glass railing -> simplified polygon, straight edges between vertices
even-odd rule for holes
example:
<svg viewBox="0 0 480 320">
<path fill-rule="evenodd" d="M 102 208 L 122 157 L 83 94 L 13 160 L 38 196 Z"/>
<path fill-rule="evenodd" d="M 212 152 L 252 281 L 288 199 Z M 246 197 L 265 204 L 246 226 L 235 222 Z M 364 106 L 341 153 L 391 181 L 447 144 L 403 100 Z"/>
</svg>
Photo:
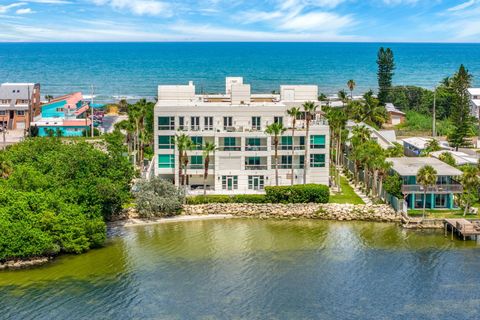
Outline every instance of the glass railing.
<svg viewBox="0 0 480 320">
<path fill-rule="evenodd" d="M 242 149 L 242 147 L 240 146 L 219 146 L 218 149 L 220 151 L 241 151 Z"/>
<path fill-rule="evenodd" d="M 304 165 L 302 164 L 278 164 L 278 169 L 292 169 L 292 167 L 293 165 L 293 169 L 303 169 L 304 167 Z M 275 169 L 275 165 L 276 164 L 272 163 L 271 169 Z"/>
<path fill-rule="evenodd" d="M 246 146 L 245 147 L 245 151 L 267 151 L 268 149 L 269 148 L 265 145 L 253 146 L 248 145 Z"/>
<path fill-rule="evenodd" d="M 245 166 L 245 170 L 266 170 L 268 169 L 268 165 L 264 164 L 266 165 L 250 165 L 246 164 Z"/>
</svg>

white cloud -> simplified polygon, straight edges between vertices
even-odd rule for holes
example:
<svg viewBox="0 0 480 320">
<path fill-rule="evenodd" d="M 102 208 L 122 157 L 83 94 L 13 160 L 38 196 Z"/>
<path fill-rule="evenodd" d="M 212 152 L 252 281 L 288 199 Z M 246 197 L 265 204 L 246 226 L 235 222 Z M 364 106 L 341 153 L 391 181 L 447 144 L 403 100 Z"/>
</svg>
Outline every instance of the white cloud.
<svg viewBox="0 0 480 320">
<path fill-rule="evenodd" d="M 453 7 L 449 8 L 448 11 L 458 11 L 463 10 L 474 5 L 480 1 L 477 0 L 472 0 L 465 2 Z"/>
<path fill-rule="evenodd" d="M 30 8 L 23 8 L 21 9 L 17 9 L 15 13 L 19 15 L 28 14 L 34 13 L 34 11 Z"/>
<path fill-rule="evenodd" d="M 69 4 L 73 3 L 71 1 L 61 0 L 21 0 L 24 2 L 36 3 L 41 4 Z"/>
<path fill-rule="evenodd" d="M 0 6 L 0 13 L 5 13 L 9 11 L 9 10 L 14 8 L 17 7 L 26 5 L 25 3 L 21 2 L 17 3 L 13 3 L 8 5 Z"/>
<path fill-rule="evenodd" d="M 136 15 L 149 15 L 153 16 L 162 15 L 167 16 L 171 15 L 170 5 L 168 3 L 156 0 L 91 0 L 97 5 L 107 5 L 117 10 L 122 11 L 126 10 L 131 12 Z"/>
<path fill-rule="evenodd" d="M 298 15 L 292 18 L 287 20 L 279 26 L 280 28 L 289 30 L 302 31 L 308 30 L 313 31 L 323 31 L 328 30 L 333 31 L 341 29 L 345 27 L 353 24 L 353 19 L 349 16 L 340 16 L 334 13 L 326 12 L 311 12 L 304 14 Z"/>
</svg>

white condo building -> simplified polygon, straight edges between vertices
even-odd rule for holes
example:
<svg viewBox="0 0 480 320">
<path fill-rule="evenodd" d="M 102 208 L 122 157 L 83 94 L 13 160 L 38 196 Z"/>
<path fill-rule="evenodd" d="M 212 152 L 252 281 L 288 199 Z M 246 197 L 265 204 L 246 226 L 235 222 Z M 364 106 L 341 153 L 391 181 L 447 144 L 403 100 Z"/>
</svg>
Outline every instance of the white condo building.
<svg viewBox="0 0 480 320">
<path fill-rule="evenodd" d="M 311 122 L 309 136 L 306 137 L 305 122 L 302 117 L 296 121 L 295 135 L 292 140 L 292 120 L 286 110 L 296 105 L 303 111 L 302 104 L 307 101 L 318 101 L 318 87 L 314 85 L 281 85 L 280 94 L 252 94 L 250 84 L 244 84 L 242 77 L 227 77 L 225 94 L 196 94 L 195 85 L 191 82 L 187 85 L 158 85 L 158 100 L 155 106 L 154 116 L 155 140 L 155 174 L 179 184 L 178 155 L 174 139 L 181 131 L 190 136 L 196 146 L 195 150 L 187 151 L 188 158 L 187 174 L 190 193 L 203 193 L 204 159 L 202 155 L 202 145 L 209 141 L 217 145 L 217 150 L 211 155 L 206 186 L 210 193 L 221 194 L 252 193 L 263 192 L 264 186 L 275 185 L 275 174 L 273 138 L 264 131 L 270 123 L 281 122 L 288 130 L 281 136 L 278 150 L 279 185 L 291 185 L 292 166 L 294 167 L 294 184 L 303 184 L 305 147 L 307 150 L 307 183 L 329 184 L 329 126 L 321 116 L 320 107 Z"/>
<path fill-rule="evenodd" d="M 476 117 L 478 120 L 480 117 L 480 88 L 469 88 L 468 91 L 470 99 L 470 108 L 472 116 Z"/>
</svg>

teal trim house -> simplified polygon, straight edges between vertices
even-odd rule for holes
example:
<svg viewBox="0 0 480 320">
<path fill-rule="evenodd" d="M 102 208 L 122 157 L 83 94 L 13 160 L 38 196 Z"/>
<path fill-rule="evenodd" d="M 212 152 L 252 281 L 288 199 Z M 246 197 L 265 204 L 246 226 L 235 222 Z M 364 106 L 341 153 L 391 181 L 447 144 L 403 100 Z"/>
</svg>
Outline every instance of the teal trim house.
<svg viewBox="0 0 480 320">
<path fill-rule="evenodd" d="M 88 102 L 84 101 L 81 92 L 77 92 L 56 98 L 41 106 L 41 114 L 35 118 L 31 125 L 33 127 L 38 127 L 38 136 L 46 136 L 59 135 L 67 137 L 82 136 L 85 130 L 90 131 L 91 121 L 87 116 L 87 111 L 90 107 Z"/>
<path fill-rule="evenodd" d="M 392 163 L 392 167 L 391 171 L 396 173 L 402 178 L 402 193 L 409 209 L 422 209 L 424 201 L 427 209 L 452 209 L 456 207 L 454 200 L 455 194 L 462 193 L 463 189 L 461 184 L 456 180 L 463 172 L 435 158 L 427 157 L 402 157 L 400 158 L 389 158 L 386 160 Z M 433 166 L 437 173 L 437 181 L 435 185 L 431 186 L 427 189 L 427 193 L 424 200 L 424 186 L 418 184 L 416 177 L 418 170 L 427 165 Z"/>
</svg>

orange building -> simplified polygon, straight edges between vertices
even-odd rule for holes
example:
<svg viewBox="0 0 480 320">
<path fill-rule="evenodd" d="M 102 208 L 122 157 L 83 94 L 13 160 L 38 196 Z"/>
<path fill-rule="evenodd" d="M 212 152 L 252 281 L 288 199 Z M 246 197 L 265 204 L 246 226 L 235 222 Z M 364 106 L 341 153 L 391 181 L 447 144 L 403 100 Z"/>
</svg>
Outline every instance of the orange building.
<svg viewBox="0 0 480 320">
<path fill-rule="evenodd" d="M 35 116 L 40 114 L 40 84 L 36 83 L 4 83 L 0 85 L 0 126 L 11 130 L 14 129 L 28 129 L 32 120 Z"/>
</svg>

